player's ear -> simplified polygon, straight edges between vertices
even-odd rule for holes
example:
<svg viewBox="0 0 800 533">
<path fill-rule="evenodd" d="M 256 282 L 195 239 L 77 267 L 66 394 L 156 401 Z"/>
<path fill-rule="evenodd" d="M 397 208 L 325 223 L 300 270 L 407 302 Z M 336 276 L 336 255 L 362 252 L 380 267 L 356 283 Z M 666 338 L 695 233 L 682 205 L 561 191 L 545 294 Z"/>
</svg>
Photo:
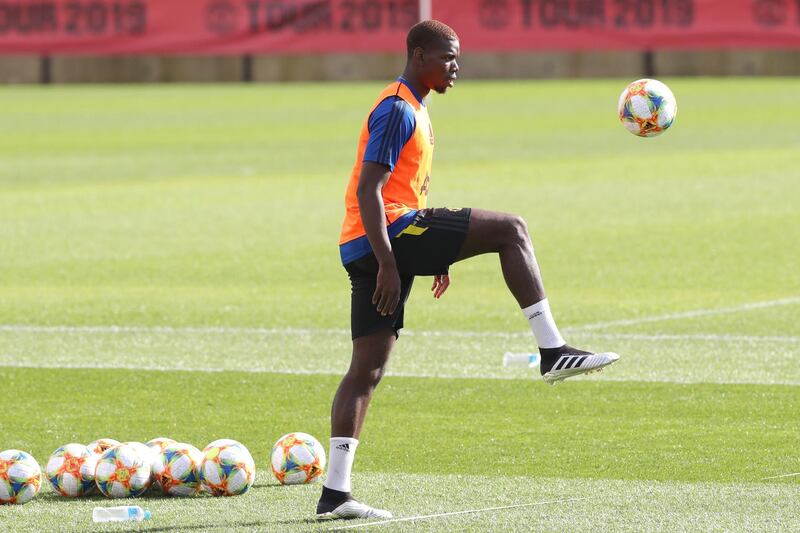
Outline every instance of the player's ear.
<svg viewBox="0 0 800 533">
<path fill-rule="evenodd" d="M 412 52 L 412 59 L 416 62 L 420 63 L 424 63 L 424 51 L 422 47 L 416 47 Z"/>
</svg>

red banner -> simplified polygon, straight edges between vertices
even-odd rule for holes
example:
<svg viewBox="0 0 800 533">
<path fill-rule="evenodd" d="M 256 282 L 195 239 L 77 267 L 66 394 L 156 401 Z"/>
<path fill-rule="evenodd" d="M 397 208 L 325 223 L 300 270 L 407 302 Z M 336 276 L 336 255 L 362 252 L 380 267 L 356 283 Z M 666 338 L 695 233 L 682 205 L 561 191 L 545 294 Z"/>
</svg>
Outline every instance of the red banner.
<svg viewBox="0 0 800 533">
<path fill-rule="evenodd" d="M 460 34 L 463 50 L 502 51 L 537 49 L 563 50 L 620 49 L 650 50 L 670 48 L 800 48 L 800 0 L 460 0 L 433 3 L 433 17 L 449 24 Z"/>
<path fill-rule="evenodd" d="M 419 18 L 419 0 L 0 0 L 0 54 L 225 54 L 379 52 L 403 52 L 405 33 Z M 800 48 L 800 0 L 431 0 L 433 17 L 447 22 L 460 34 L 463 51 L 634 49 L 649 50 L 668 48 Z"/>
<path fill-rule="evenodd" d="M 0 53 L 75 54 L 210 54 L 360 52 L 382 51 L 403 52 L 407 30 L 419 20 L 419 0 L 48 0 L 0 0 Z"/>
</svg>

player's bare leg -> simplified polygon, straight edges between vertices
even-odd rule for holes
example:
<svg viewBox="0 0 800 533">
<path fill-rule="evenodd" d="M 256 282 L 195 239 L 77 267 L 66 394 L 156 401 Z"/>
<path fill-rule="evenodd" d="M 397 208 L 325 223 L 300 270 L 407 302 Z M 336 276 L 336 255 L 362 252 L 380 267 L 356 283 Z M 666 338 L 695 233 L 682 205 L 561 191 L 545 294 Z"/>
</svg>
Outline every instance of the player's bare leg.
<svg viewBox="0 0 800 533">
<path fill-rule="evenodd" d="M 505 282 L 522 309 L 546 298 L 539 268 L 525 221 L 520 216 L 472 208 L 468 232 L 456 261 L 488 253 L 498 253 Z"/>
<path fill-rule="evenodd" d="M 541 372 L 545 381 L 552 384 L 572 376 L 598 370 L 615 362 L 620 356 L 612 353 L 594 353 L 576 349 L 566 344 L 556 326 L 546 297 L 539 267 L 534 254 L 532 242 L 525 221 L 519 216 L 472 208 L 468 233 L 456 261 L 488 253 L 498 253 L 505 282 L 527 318 L 538 343 L 541 356 Z"/>
<path fill-rule="evenodd" d="M 331 416 L 331 442 L 328 473 L 323 488 L 323 492 L 317 507 L 317 519 L 358 518 L 391 518 L 391 513 L 365 505 L 352 499 L 351 492 L 351 471 L 358 440 L 366 415 L 371 398 L 385 371 L 389 356 L 396 340 L 395 330 L 388 328 L 353 340 L 353 352 L 349 369 L 341 381 L 333 402 Z"/>
<path fill-rule="evenodd" d="M 390 353 L 394 346 L 396 339 L 395 331 L 388 328 L 353 340 L 353 351 L 350 367 L 341 382 L 334 398 L 331 415 L 331 436 L 357 438 L 360 434 L 372 395 L 384 374 Z"/>
</svg>

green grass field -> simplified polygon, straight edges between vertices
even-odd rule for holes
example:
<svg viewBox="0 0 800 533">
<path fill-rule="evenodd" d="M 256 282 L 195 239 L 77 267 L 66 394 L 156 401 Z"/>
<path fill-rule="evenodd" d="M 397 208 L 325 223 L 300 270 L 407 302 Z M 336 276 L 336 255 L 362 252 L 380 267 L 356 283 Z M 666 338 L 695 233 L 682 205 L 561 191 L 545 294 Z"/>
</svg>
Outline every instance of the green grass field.
<svg viewBox="0 0 800 533">
<path fill-rule="evenodd" d="M 280 487 L 270 473 L 267 460 L 272 443 L 287 431 L 309 431 L 328 446 L 330 400 L 349 361 L 349 286 L 336 247 L 347 179 L 361 122 L 382 84 L 94 87 L 8 87 L 1 89 L 0 170 L 0 448 L 29 450 L 43 467 L 57 446 L 104 437 L 144 441 L 164 435 L 202 447 L 214 438 L 233 437 L 250 447 L 259 468 L 255 487 L 241 498 L 180 500 L 149 496 L 138 500 L 155 518 L 134 528 L 155 531 L 356 529 L 434 531 L 787 531 L 800 529 L 800 474 L 800 424 L 800 116 L 798 79 L 666 79 L 678 98 L 679 114 L 673 129 L 658 139 L 639 139 L 627 133 L 615 118 L 616 98 L 628 80 L 548 82 L 464 82 L 429 106 L 437 138 L 430 203 L 439 206 L 471 206 L 518 213 L 528 220 L 554 312 L 567 339 L 582 347 L 618 351 L 623 359 L 604 373 L 549 388 L 532 372 L 500 366 L 504 351 L 532 351 L 535 343 L 502 280 L 496 256 L 480 257 L 452 267 L 452 286 L 440 302 L 430 297 L 428 279 L 419 279 L 406 311 L 406 328 L 371 408 L 355 463 L 354 494 L 403 518 L 459 513 L 371 526 L 360 521 L 319 525 L 311 520 L 320 486 Z M 93 531 L 122 529 L 91 524 L 91 508 L 114 503 L 100 498 L 65 501 L 47 487 L 27 505 L 0 507 L 0 531 Z"/>
</svg>

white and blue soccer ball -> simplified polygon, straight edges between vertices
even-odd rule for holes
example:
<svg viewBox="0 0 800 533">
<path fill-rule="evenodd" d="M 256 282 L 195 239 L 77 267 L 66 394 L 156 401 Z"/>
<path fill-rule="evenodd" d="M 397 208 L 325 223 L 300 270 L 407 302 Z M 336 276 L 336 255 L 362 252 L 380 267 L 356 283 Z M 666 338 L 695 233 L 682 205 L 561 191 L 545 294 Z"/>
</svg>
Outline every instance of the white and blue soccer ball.
<svg viewBox="0 0 800 533">
<path fill-rule="evenodd" d="M 252 485 L 255 479 L 255 463 L 248 449 L 237 441 L 230 439 L 220 439 L 209 444 L 202 451 L 203 457 L 200 472 L 200 479 L 203 489 L 215 496 L 232 496 L 246 493 Z"/>
<path fill-rule="evenodd" d="M 283 435 L 274 445 L 271 454 L 271 464 L 273 473 L 280 483 L 284 485 L 305 484 L 314 482 L 322 476 L 325 470 L 326 458 L 324 448 L 318 440 L 309 434 L 298 432 Z"/>
<path fill-rule="evenodd" d="M 120 444 L 120 442 L 114 439 L 108 438 L 103 438 L 95 440 L 87 445 L 91 452 L 97 455 L 101 455 L 107 450 L 111 448 Z"/>
<path fill-rule="evenodd" d="M 155 472 L 160 462 L 161 454 L 166 447 L 177 442 L 173 439 L 165 437 L 157 437 L 144 444 L 149 449 L 151 464 L 151 477 L 152 479 L 151 488 L 157 490 L 162 490 L 156 479 Z"/>
<path fill-rule="evenodd" d="M 20 450 L 11 449 L 0 452 L 0 504 L 24 504 L 34 498 L 38 493 L 41 487 L 41 468 L 35 459 L 28 453 Z"/>
<path fill-rule="evenodd" d="M 146 463 L 150 466 L 151 474 L 151 487 L 152 485 L 152 470 L 158 458 L 158 453 L 155 447 L 151 447 L 141 442 L 135 441 L 128 441 L 128 442 L 121 443 L 133 447 Z"/>
<path fill-rule="evenodd" d="M 107 497 L 116 498 L 136 497 L 144 493 L 149 487 L 151 483 L 151 462 L 148 455 L 144 455 L 136 448 L 128 444 L 122 444 L 107 450 L 99 457 L 95 472 L 95 482 L 100 491 Z"/>
<path fill-rule="evenodd" d="M 95 471 L 99 455 L 94 454 L 85 444 L 71 443 L 60 447 L 51 454 L 45 469 L 45 474 L 54 490 L 62 496 L 73 498 L 83 496 L 91 493 L 95 487 Z"/>
<path fill-rule="evenodd" d="M 189 444 L 177 443 L 167 445 L 159 454 L 153 472 L 154 485 L 167 494 L 175 496 L 192 496 L 201 491 L 200 474 L 200 469 L 204 457 L 201 451 Z"/>
<path fill-rule="evenodd" d="M 203 448 L 203 452 L 213 447 L 232 446 L 240 447 L 246 449 L 243 444 L 236 440 L 223 438 L 224 439 L 219 439 L 215 440 L 208 444 Z"/>
<path fill-rule="evenodd" d="M 677 113 L 677 104 L 674 94 L 665 84 L 657 80 L 649 79 L 640 79 L 629 84 L 621 93 L 618 103 L 618 114 L 621 122 L 628 131 L 640 137 L 652 137 L 660 135 L 672 125 Z"/>
<path fill-rule="evenodd" d="M 177 441 L 173 439 L 165 437 L 159 437 L 152 439 L 145 444 L 151 451 L 154 455 L 158 455 L 168 446 L 176 443 Z"/>
</svg>

